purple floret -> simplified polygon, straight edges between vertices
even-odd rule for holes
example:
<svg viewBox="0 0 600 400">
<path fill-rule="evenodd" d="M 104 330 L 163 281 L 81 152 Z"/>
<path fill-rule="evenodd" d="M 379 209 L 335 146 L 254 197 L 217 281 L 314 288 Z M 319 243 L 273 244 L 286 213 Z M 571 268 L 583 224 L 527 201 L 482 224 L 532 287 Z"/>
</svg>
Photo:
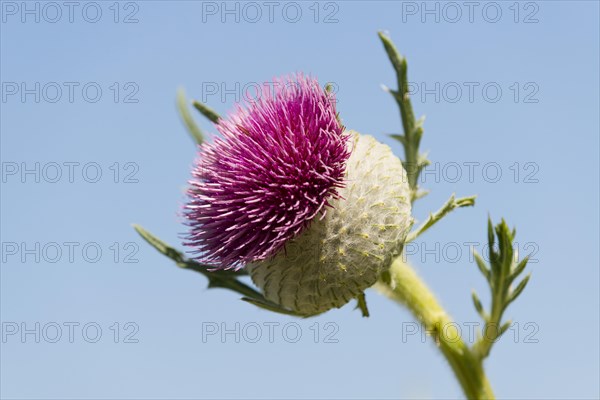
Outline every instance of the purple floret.
<svg viewBox="0 0 600 400">
<path fill-rule="evenodd" d="M 287 241 L 301 233 L 316 216 L 323 217 L 330 200 L 339 196 L 337 190 L 344 185 L 345 164 L 351 153 L 347 148 L 348 136 L 336 117 L 335 98 L 321 88 L 316 80 L 301 74 L 275 81 L 275 85 L 264 84 L 261 96 L 245 108 L 239 107 L 229 118 L 219 120 L 216 126 L 222 137 L 200 146 L 198 158 L 193 169 L 188 194 L 189 199 L 184 212 L 190 230 L 185 245 L 192 247 L 197 260 L 217 268 L 239 268 L 247 263 L 266 259 L 281 250 Z"/>
</svg>

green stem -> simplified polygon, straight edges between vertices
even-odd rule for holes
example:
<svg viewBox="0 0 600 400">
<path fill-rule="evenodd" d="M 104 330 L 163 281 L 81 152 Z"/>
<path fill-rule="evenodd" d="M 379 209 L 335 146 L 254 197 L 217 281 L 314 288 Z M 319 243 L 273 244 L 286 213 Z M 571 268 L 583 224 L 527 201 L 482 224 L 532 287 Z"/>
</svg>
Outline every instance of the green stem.
<svg viewBox="0 0 600 400">
<path fill-rule="evenodd" d="M 432 332 L 440 350 L 448 362 L 468 399 L 493 399 L 494 395 L 490 385 L 484 373 L 482 361 L 464 342 L 460 336 L 448 332 L 449 327 L 456 326 L 451 318 L 441 306 L 433 294 L 411 267 L 402 261 L 400 256 L 392 264 L 389 272 L 385 273 L 376 285 L 377 289 L 389 298 L 407 307 L 428 332 Z"/>
</svg>

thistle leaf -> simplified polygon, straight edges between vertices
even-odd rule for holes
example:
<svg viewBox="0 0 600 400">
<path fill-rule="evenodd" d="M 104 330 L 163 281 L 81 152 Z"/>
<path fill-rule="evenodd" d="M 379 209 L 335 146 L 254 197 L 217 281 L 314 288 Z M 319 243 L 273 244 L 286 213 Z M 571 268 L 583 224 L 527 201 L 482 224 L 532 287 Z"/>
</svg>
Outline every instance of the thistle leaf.
<svg viewBox="0 0 600 400">
<path fill-rule="evenodd" d="M 473 303 L 476 309 L 476 310 L 483 320 L 486 321 L 488 317 L 487 316 L 486 312 L 484 310 L 481 302 L 475 291 L 473 289 L 472 293 L 472 297 Z"/>
<path fill-rule="evenodd" d="M 140 226 L 133 224 L 134 228 L 142 238 L 146 241 L 161 253 L 175 262 L 177 266 L 197 272 L 205 276 L 209 280 L 208 288 L 222 288 L 231 290 L 245 296 L 257 299 L 264 299 L 264 296 L 253 288 L 238 280 L 238 277 L 247 275 L 246 270 L 212 270 L 211 267 L 186 258 L 181 252 L 175 249 L 147 231 Z"/>
<path fill-rule="evenodd" d="M 510 327 L 512 323 L 512 320 L 508 320 L 501 326 L 499 332 L 498 337 L 502 336 Z"/>
<path fill-rule="evenodd" d="M 473 252 L 474 258 L 478 267 L 480 271 L 484 276 L 489 284 L 491 284 L 492 283 L 491 278 L 491 273 L 482 257 L 474 250 Z"/>
<path fill-rule="evenodd" d="M 511 293 L 508 299 L 507 304 L 507 305 L 514 301 L 522 292 L 526 286 L 532 274 L 528 274 L 517 286 Z"/>
<path fill-rule="evenodd" d="M 425 222 L 419 227 L 414 231 L 409 234 L 406 240 L 408 242 L 415 240 L 419 236 L 453 210 L 457 208 L 471 206 L 475 205 L 475 196 L 468 197 L 456 199 L 454 193 L 445 204 L 435 213 L 431 213 Z"/>
<path fill-rule="evenodd" d="M 220 119 L 220 117 L 218 113 L 217 113 L 212 109 L 206 105 L 195 100 L 192 103 L 195 108 L 205 117 L 212 122 L 216 124 Z"/>
<path fill-rule="evenodd" d="M 201 130 L 196 123 L 193 118 L 189 111 L 184 89 L 179 89 L 177 93 L 177 108 L 184 124 L 185 125 L 190 136 L 194 139 L 197 144 L 202 144 L 204 140 L 204 136 Z"/>
<path fill-rule="evenodd" d="M 244 296 L 241 300 L 245 301 L 258 307 L 266 310 L 282 314 L 300 317 L 304 317 L 294 312 L 283 308 L 276 304 L 265 299 L 260 299 L 245 297 Z"/>
<path fill-rule="evenodd" d="M 495 243 L 494 230 L 491 218 L 488 215 L 488 243 L 490 251 L 491 252 L 493 251 L 493 247 Z"/>
<path fill-rule="evenodd" d="M 391 134 L 390 136 L 401 143 L 404 146 L 406 146 L 407 142 L 405 136 L 398 134 Z"/>
<path fill-rule="evenodd" d="M 167 244 L 153 235 L 137 224 L 133 224 L 133 226 L 136 231 L 142 238 L 156 249 L 161 253 L 171 259 L 179 266 L 185 268 L 186 266 L 186 261 L 184 255 L 180 252 Z"/>
<path fill-rule="evenodd" d="M 511 271 L 510 282 L 511 282 L 522 273 L 526 266 L 529 260 L 529 256 L 526 256 L 525 258 L 518 263 L 516 267 Z"/>
<path fill-rule="evenodd" d="M 513 242 L 516 233 L 515 229 L 511 230 L 504 219 L 494 227 L 488 216 L 488 237 L 490 261 L 489 268 L 480 255 L 474 252 L 476 264 L 488 281 L 491 291 L 492 303 L 490 313 L 484 319 L 486 326 L 484 330 L 492 326 L 498 327 L 502 322 L 504 312 L 510 304 L 522 293 L 530 278 L 530 273 L 517 285 L 515 289 L 511 291 L 511 284 L 515 278 L 521 274 L 527 265 L 528 257 L 518 262 Z M 488 356 L 494 341 L 481 337 L 475 345 L 476 352 L 481 359 Z M 502 324 L 499 330 L 499 336 L 505 332 L 510 326 L 510 321 Z M 474 295 L 473 300 L 479 313 L 478 298 Z M 493 249 L 496 239 L 498 243 L 498 250 Z"/>
</svg>

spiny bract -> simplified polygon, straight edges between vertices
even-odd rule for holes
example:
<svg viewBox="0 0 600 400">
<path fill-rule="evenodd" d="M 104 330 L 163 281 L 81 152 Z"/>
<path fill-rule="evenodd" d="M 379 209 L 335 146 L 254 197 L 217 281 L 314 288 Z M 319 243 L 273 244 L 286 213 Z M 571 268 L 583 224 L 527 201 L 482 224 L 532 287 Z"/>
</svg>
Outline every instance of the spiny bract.
<svg viewBox="0 0 600 400">
<path fill-rule="evenodd" d="M 392 258 L 400 253 L 408 231 L 412 223 L 410 193 L 406 173 L 399 159 L 395 157 L 389 147 L 376 141 L 373 137 L 352 133 L 352 140 L 347 143 L 352 152 L 347 164 L 345 187 L 339 190 L 340 197 L 334 200 L 324 219 L 313 221 L 310 227 L 297 237 L 286 243 L 285 248 L 271 258 L 258 262 L 250 263 L 247 268 L 255 284 L 262 289 L 267 299 L 299 314 L 307 316 L 321 313 L 335 307 L 341 307 L 376 282 L 381 273 L 389 267 Z"/>
</svg>

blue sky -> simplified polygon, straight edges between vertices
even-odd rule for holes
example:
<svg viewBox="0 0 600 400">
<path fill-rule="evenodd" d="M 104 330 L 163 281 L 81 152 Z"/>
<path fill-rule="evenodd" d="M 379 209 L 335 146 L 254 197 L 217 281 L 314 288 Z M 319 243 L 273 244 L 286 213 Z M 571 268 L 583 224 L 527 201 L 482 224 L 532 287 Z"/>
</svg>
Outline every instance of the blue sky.
<svg viewBox="0 0 600 400">
<path fill-rule="evenodd" d="M 178 119 L 174 99 L 178 86 L 224 115 L 254 84 L 301 70 L 335 86 L 340 114 L 347 128 L 374 135 L 401 156 L 401 147 L 385 135 L 401 130 L 398 109 L 380 85 L 396 86 L 394 74 L 375 32 L 386 29 L 408 61 L 415 113 L 427 116 L 422 146 L 434 163 L 425 173 L 421 184 L 432 192 L 416 204 L 413 214 L 421 221 L 451 195 L 478 195 L 476 208 L 458 210 L 413 244 L 409 258 L 466 334 L 479 320 L 469 297 L 474 288 L 487 304 L 486 284 L 468 255 L 469 242 L 482 251 L 488 214 L 516 226 L 518 246 L 522 254 L 534 253 L 529 269 L 534 273 L 524 294 L 506 311 L 516 324 L 495 346 L 485 368 L 499 398 L 598 398 L 599 351 L 599 118 L 599 7 L 596 1 L 480 2 L 473 3 L 367 1 L 246 3 L 238 2 L 163 1 L 46 3 L 2 1 L 1 48 L 2 271 L 1 282 L 2 345 L 0 384 L 3 398 L 460 398 L 461 391 L 430 338 L 407 334 L 414 328 L 412 315 L 370 290 L 366 294 L 372 317 L 365 319 L 350 305 L 310 320 L 296 320 L 255 309 L 230 292 L 207 289 L 204 277 L 178 269 L 137 237 L 130 224 L 137 223 L 176 246 L 183 228 L 178 215 L 196 149 Z M 199 116 L 198 121 L 209 133 L 215 130 Z M 257 325 L 263 335 L 252 344 Z"/>
</svg>

